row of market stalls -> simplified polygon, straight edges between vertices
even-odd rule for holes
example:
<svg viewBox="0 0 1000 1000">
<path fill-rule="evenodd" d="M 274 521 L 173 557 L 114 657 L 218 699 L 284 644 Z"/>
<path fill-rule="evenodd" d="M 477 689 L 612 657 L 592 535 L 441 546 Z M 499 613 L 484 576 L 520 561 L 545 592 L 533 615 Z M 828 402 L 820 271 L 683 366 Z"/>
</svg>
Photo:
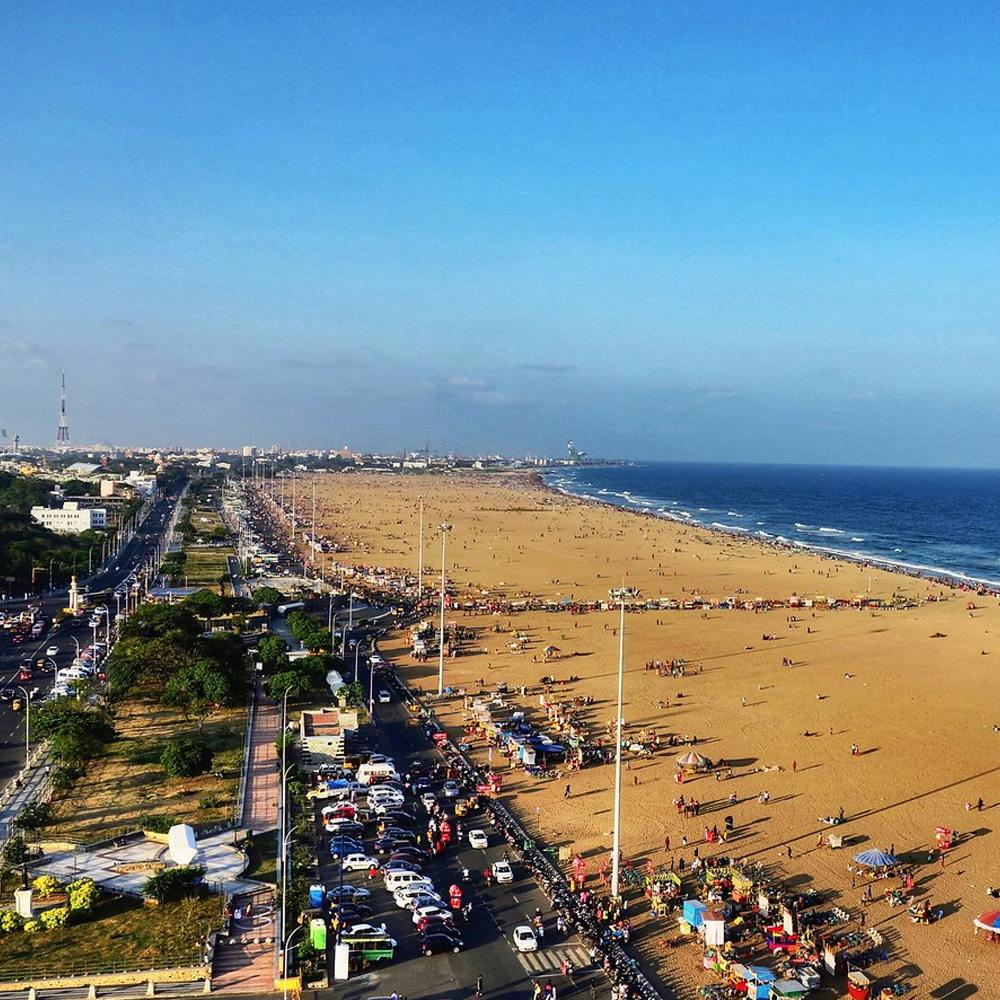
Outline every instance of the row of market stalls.
<svg viewBox="0 0 1000 1000">
<path fill-rule="evenodd" d="M 716 858 L 698 873 L 697 891 L 692 894 L 690 881 L 682 882 L 664 869 L 646 871 L 645 888 L 655 915 L 677 910 L 680 939 L 695 935 L 700 943 L 703 969 L 717 975 L 717 981 L 702 988 L 701 994 L 709 1000 L 746 996 L 755 1000 L 800 997 L 820 987 L 823 975 L 846 977 L 851 1000 L 869 1000 L 873 984 L 867 970 L 889 959 L 888 950 L 877 928 L 860 928 L 852 924 L 850 914 L 838 906 L 825 904 L 822 895 L 813 889 L 801 892 L 787 890 L 758 865 Z M 871 849 L 854 857 L 857 866 L 875 873 L 893 871 L 897 860 L 886 852 Z M 906 992 L 899 985 L 892 992 Z"/>
</svg>

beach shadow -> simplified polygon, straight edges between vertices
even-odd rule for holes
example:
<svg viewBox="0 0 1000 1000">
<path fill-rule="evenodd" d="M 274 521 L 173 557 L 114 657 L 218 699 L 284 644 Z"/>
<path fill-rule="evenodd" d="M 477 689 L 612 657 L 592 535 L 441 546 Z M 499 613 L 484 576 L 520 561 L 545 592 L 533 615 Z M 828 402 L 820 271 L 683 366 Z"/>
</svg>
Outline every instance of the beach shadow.
<svg viewBox="0 0 1000 1000">
<path fill-rule="evenodd" d="M 960 978 L 956 978 L 930 991 L 930 996 L 938 1000 L 963 1000 L 976 994 L 979 990 L 978 986 Z"/>
<path fill-rule="evenodd" d="M 822 763 L 817 763 L 806 766 L 808 767 L 799 767 L 795 773 L 801 773 L 817 768 L 824 766 Z"/>
<path fill-rule="evenodd" d="M 863 756 L 871 754 L 879 751 L 881 747 L 872 747 L 859 752 L 858 756 Z"/>
</svg>

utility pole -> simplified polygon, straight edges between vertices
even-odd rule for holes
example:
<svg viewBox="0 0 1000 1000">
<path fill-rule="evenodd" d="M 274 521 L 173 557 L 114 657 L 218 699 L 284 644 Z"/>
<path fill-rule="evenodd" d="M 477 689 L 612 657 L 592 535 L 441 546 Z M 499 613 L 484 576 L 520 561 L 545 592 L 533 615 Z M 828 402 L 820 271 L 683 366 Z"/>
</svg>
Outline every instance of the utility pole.
<svg viewBox="0 0 1000 1000">
<path fill-rule="evenodd" d="M 612 854 L 611 899 L 619 898 L 620 860 L 621 789 L 622 771 L 623 692 L 624 654 L 624 629 L 625 619 L 624 586 L 620 598 L 621 603 L 619 637 L 619 658 L 617 688 L 617 712 L 614 800 L 614 816 Z"/>
<path fill-rule="evenodd" d="M 419 543 L 418 580 L 418 603 L 422 600 L 422 587 L 424 567 L 423 551 L 424 535 L 423 531 L 424 523 L 424 495 L 418 496 L 419 504 Z"/>
<path fill-rule="evenodd" d="M 438 696 L 442 697 L 444 688 L 444 651 L 445 629 L 446 569 L 445 559 L 446 553 L 446 542 L 448 534 L 453 526 L 443 522 L 440 526 L 442 541 L 441 586 L 440 605 L 439 659 Z"/>
</svg>

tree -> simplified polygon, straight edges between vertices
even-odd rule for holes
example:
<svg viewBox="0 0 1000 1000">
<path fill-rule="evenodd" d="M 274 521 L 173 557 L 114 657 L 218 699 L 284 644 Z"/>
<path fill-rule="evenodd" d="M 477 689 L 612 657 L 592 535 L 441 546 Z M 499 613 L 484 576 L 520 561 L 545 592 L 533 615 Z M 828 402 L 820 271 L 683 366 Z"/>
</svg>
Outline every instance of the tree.
<svg viewBox="0 0 1000 1000">
<path fill-rule="evenodd" d="M 268 696 L 273 700 L 278 701 L 283 699 L 287 690 L 288 696 L 294 699 L 304 696 L 312 690 L 313 684 L 308 674 L 294 670 L 288 670 L 271 676 L 266 682 Z"/>
<path fill-rule="evenodd" d="M 197 617 L 207 620 L 220 617 L 228 611 L 228 604 L 224 596 L 220 596 L 207 589 L 201 589 L 184 600 L 183 604 L 193 612 Z"/>
<path fill-rule="evenodd" d="M 159 902 L 176 901 L 194 894 L 204 875 L 205 869 L 200 866 L 180 866 L 166 869 L 150 877 L 143 886 L 143 894 Z"/>
<path fill-rule="evenodd" d="M 19 829 L 29 833 L 36 832 L 53 822 L 51 806 L 47 803 L 41 802 L 34 802 L 24 806 L 14 821 L 14 825 Z"/>
<path fill-rule="evenodd" d="M 288 661 L 287 654 L 289 648 L 287 642 L 279 635 L 266 635 L 258 641 L 258 655 L 265 668 L 271 668 L 276 669 L 286 665 Z"/>
<path fill-rule="evenodd" d="M 49 739 L 51 752 L 61 762 L 72 765 L 95 758 L 103 752 L 104 745 L 116 736 L 107 710 L 69 699 L 57 699 L 40 706 L 32 716 L 32 730 L 40 738 Z"/>
<path fill-rule="evenodd" d="M 161 701 L 164 705 L 181 709 L 187 718 L 198 718 L 200 726 L 216 707 L 232 702 L 231 684 L 216 662 L 209 660 L 199 660 L 192 666 L 171 677 L 165 684 Z"/>
<path fill-rule="evenodd" d="M 365 705 L 365 696 L 363 688 L 360 682 L 352 682 L 347 684 L 338 691 L 338 696 L 344 699 L 345 704 L 350 707 L 360 707 Z"/>
<path fill-rule="evenodd" d="M 264 586 L 253 589 L 252 599 L 255 606 L 261 608 L 272 607 L 284 601 L 286 596 L 275 588 L 268 586 Z"/>
<path fill-rule="evenodd" d="M 177 632 L 188 637 L 193 637 L 201 631 L 201 626 L 191 609 L 182 604 L 141 604 L 121 628 L 122 637 L 133 636 L 149 639 L 159 638 Z"/>
<path fill-rule="evenodd" d="M 178 735 L 167 742 L 160 759 L 161 765 L 169 777 L 190 777 L 206 772 L 211 765 L 212 753 L 205 742 Z"/>
</svg>

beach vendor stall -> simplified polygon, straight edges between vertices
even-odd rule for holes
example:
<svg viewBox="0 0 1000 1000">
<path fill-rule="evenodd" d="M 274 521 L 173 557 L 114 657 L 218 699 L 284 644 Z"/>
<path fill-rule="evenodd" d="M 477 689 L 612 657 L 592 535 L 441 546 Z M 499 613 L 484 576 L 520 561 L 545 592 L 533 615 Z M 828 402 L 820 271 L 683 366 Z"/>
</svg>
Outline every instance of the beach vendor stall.
<svg viewBox="0 0 1000 1000">
<path fill-rule="evenodd" d="M 809 992 L 809 988 L 799 980 L 793 979 L 780 979 L 772 983 L 770 987 L 770 1000 L 794 1000 L 798 998 L 806 996 Z"/>
<path fill-rule="evenodd" d="M 862 972 L 857 969 L 848 973 L 848 981 L 847 983 L 849 1000 L 869 1000 L 871 992 L 871 980 Z"/>
<path fill-rule="evenodd" d="M 704 919 L 704 914 L 708 908 L 705 903 L 694 899 L 684 900 L 682 906 L 681 927 L 682 933 L 689 933 L 700 929 Z"/>
<path fill-rule="evenodd" d="M 730 969 L 731 982 L 736 989 L 745 993 L 749 1000 L 769 1000 L 771 984 L 777 981 L 777 977 L 769 968 L 762 966 L 748 966 L 740 964 L 733 964 Z"/>
<path fill-rule="evenodd" d="M 683 772 L 694 773 L 705 772 L 711 769 L 712 765 L 712 761 L 707 757 L 694 751 L 690 751 L 677 757 L 675 761 L 675 765 L 677 769 Z"/>
<path fill-rule="evenodd" d="M 895 856 L 877 849 L 870 849 L 860 853 L 854 857 L 854 862 L 862 866 L 875 869 L 884 868 L 890 868 L 896 866 L 897 862 Z"/>
<path fill-rule="evenodd" d="M 985 938 L 987 941 L 996 942 L 1000 941 L 1000 910 L 994 910 L 981 913 L 973 921 L 976 935 L 981 930 L 985 932 Z"/>
<path fill-rule="evenodd" d="M 702 930 L 704 937 L 704 944 L 706 948 L 713 947 L 723 947 L 726 939 L 726 920 L 724 912 L 717 910 L 705 910 L 702 914 Z"/>
</svg>

